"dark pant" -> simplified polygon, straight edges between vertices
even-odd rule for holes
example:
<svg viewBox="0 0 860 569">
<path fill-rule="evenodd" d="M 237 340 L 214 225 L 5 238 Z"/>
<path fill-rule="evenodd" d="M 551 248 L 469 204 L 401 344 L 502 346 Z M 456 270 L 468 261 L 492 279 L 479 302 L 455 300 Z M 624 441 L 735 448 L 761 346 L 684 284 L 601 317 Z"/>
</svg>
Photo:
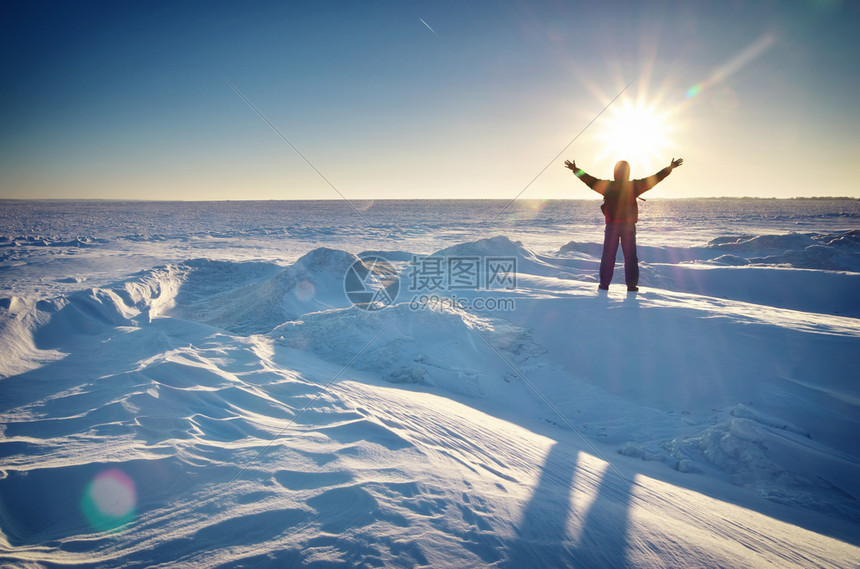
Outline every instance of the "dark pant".
<svg viewBox="0 0 860 569">
<path fill-rule="evenodd" d="M 636 249 L 636 229 L 634 223 L 607 223 L 605 230 L 604 248 L 600 266 L 600 287 L 607 289 L 612 279 L 618 247 L 620 241 L 624 258 L 625 274 L 625 280 L 628 287 L 634 287 L 638 286 L 639 273 L 638 260 Z"/>
</svg>

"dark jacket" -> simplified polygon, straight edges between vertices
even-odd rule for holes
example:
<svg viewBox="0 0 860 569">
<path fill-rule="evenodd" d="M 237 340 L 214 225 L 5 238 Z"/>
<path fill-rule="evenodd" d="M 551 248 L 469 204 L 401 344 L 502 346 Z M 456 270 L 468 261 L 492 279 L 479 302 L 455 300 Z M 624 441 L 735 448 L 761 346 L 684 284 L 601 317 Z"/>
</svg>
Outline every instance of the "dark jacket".
<svg viewBox="0 0 860 569">
<path fill-rule="evenodd" d="M 604 202 L 601 208 L 605 216 L 606 223 L 636 223 L 638 219 L 638 210 L 637 197 L 651 188 L 670 174 L 672 167 L 666 167 L 655 174 L 646 178 L 631 180 L 605 180 L 596 178 L 579 169 L 576 173 L 577 177 L 596 192 L 604 196 Z"/>
</svg>

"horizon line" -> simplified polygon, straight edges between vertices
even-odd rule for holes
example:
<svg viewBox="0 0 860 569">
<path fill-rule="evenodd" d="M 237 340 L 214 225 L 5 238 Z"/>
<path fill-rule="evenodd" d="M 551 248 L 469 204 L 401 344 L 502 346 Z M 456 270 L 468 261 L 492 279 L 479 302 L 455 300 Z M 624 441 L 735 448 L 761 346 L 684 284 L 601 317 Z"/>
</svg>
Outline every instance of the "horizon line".
<svg viewBox="0 0 860 569">
<path fill-rule="evenodd" d="M 0 197 L 0 202 L 110 202 L 121 203 L 125 202 L 154 203 L 196 203 L 263 202 L 329 202 L 345 201 L 339 197 L 327 198 L 229 198 L 213 199 L 209 198 L 191 199 L 129 198 L 92 198 L 72 197 L 36 198 Z M 645 201 L 711 200 L 860 200 L 860 197 L 844 196 L 795 196 L 781 197 L 759 196 L 710 196 L 684 197 L 661 196 L 649 198 Z M 398 201 L 429 202 L 434 201 L 495 201 L 506 202 L 511 200 L 506 198 L 464 197 L 429 198 L 387 197 L 383 198 L 349 198 L 353 202 Z M 515 201 L 531 202 L 536 201 L 593 201 L 600 200 L 598 195 L 589 197 L 567 198 L 519 198 Z"/>
</svg>

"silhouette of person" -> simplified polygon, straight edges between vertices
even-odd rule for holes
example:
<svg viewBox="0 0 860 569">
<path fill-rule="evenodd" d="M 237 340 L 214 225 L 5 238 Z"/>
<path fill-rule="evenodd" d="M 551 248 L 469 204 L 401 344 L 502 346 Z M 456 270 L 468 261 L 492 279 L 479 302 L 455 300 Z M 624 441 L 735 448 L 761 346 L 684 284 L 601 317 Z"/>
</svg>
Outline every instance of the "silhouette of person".
<svg viewBox="0 0 860 569">
<path fill-rule="evenodd" d="M 620 242 L 624 258 L 625 278 L 628 291 L 638 291 L 639 270 L 636 246 L 636 229 L 635 225 L 638 220 L 638 209 L 637 198 L 669 175 L 673 169 L 683 164 L 683 159 L 673 159 L 670 164 L 655 174 L 646 178 L 630 180 L 630 164 L 625 161 L 619 161 L 614 168 L 614 180 L 602 180 L 588 174 L 577 167 L 575 161 L 565 161 L 565 166 L 574 172 L 577 177 L 592 189 L 604 197 L 601 209 L 604 214 L 606 223 L 603 252 L 599 269 L 600 281 L 599 290 L 607 290 L 612 279 L 617 251 Z"/>
</svg>

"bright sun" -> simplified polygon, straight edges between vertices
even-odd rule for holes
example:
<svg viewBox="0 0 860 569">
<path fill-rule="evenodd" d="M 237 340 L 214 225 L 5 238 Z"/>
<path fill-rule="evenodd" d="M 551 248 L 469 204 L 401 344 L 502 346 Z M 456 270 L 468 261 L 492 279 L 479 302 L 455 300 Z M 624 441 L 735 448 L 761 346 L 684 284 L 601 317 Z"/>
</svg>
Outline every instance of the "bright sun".
<svg viewBox="0 0 860 569">
<path fill-rule="evenodd" d="M 641 102 L 634 103 L 628 100 L 610 108 L 610 114 L 605 121 L 605 128 L 600 137 L 603 146 L 598 159 L 605 159 L 613 161 L 626 160 L 630 163 L 635 175 L 643 169 L 649 170 L 664 162 L 667 164 L 672 157 L 668 155 L 673 147 L 670 137 L 672 131 L 667 122 L 667 115 L 659 113 L 654 106 L 647 106 Z"/>
</svg>

